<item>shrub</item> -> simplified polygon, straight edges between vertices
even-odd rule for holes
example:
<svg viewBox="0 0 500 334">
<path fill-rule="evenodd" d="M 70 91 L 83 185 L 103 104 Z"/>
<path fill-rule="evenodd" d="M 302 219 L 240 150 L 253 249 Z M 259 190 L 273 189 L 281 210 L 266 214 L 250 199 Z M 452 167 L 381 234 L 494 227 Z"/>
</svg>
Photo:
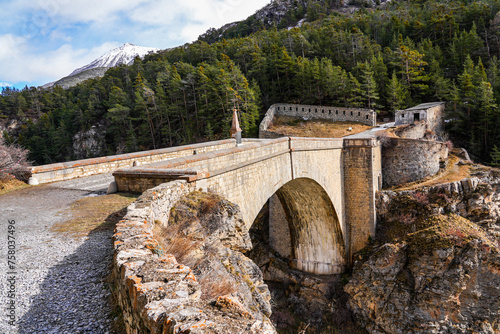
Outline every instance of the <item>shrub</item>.
<svg viewBox="0 0 500 334">
<path fill-rule="evenodd" d="M 418 191 L 413 194 L 413 197 L 416 203 L 422 206 L 426 206 L 430 204 L 428 195 L 425 193 Z"/>
<path fill-rule="evenodd" d="M 217 265 L 214 263 L 204 268 L 198 276 L 198 281 L 200 285 L 201 289 L 203 293 L 201 298 L 204 300 L 214 300 L 221 296 L 228 295 L 233 293 L 237 291 L 236 283 L 232 280 L 230 276 L 226 275 L 221 275 L 221 272 L 216 271 Z"/>
<path fill-rule="evenodd" d="M 174 255 L 177 261 L 190 267 L 194 265 L 196 261 L 190 254 L 201 246 L 201 242 L 186 235 L 182 232 L 182 227 L 178 225 L 170 226 L 165 228 L 157 225 L 156 224 L 154 234 L 155 238 L 161 247 L 164 253 Z"/>
<path fill-rule="evenodd" d="M 28 176 L 27 168 L 31 165 L 27 158 L 28 154 L 28 150 L 24 149 L 17 145 L 9 145 L 5 143 L 3 139 L 0 138 L 0 180 L 3 180 L 14 177 L 18 179 L 23 181 L 27 181 Z"/>
</svg>

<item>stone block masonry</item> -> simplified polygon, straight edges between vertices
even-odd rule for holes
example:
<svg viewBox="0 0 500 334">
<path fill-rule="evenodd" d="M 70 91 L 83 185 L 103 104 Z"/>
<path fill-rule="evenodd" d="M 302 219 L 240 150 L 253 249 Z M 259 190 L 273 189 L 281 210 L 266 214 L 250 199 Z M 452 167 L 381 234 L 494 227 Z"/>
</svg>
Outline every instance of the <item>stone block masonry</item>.
<svg viewBox="0 0 500 334">
<path fill-rule="evenodd" d="M 238 309 L 240 304 L 229 296 L 220 296 L 215 306 L 201 298 L 202 294 L 200 285 L 191 268 L 179 263 L 173 255 L 164 253 L 163 249 L 156 240 L 153 231 L 155 224 L 167 225 L 171 210 L 181 197 L 195 190 L 195 184 L 184 181 L 173 181 L 146 191 L 138 200 L 128 207 L 127 215 L 117 224 L 114 236 L 114 255 L 112 273 L 112 282 L 118 302 L 123 311 L 126 333 L 131 334 L 229 333 L 272 334 L 276 333 L 268 318 L 264 317 L 257 319 L 251 315 L 235 317 L 234 314 L 223 313 L 218 303 L 224 303 L 224 310 Z M 256 311 L 252 315 L 259 315 Z"/>
<path fill-rule="evenodd" d="M 447 159 L 448 155 L 448 149 L 445 143 L 433 141 L 394 138 L 383 138 L 382 161 L 384 179 L 383 183 L 384 187 L 391 187 L 420 180 L 433 175 L 439 171 L 441 162 Z"/>
<path fill-rule="evenodd" d="M 365 247 L 368 243 L 370 237 L 375 238 L 376 221 L 375 196 L 377 191 L 381 189 L 381 148 L 378 141 L 374 139 L 345 139 L 344 144 L 343 169 L 344 173 L 344 186 L 345 216 L 348 223 L 346 233 L 347 243 L 347 258 L 352 260 L 353 254 Z"/>
</svg>

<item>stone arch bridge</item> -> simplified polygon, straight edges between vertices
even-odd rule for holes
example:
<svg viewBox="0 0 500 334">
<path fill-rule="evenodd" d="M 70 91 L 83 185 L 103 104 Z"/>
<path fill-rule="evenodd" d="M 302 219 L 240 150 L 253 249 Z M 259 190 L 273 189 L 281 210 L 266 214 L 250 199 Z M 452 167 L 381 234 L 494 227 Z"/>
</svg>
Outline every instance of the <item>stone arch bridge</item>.
<svg viewBox="0 0 500 334">
<path fill-rule="evenodd" d="M 381 186 L 381 149 L 376 139 L 332 139 L 283 137 L 283 138 L 259 140 L 254 139 L 244 140 L 240 146 L 233 140 L 229 140 L 168 149 L 169 154 L 155 160 L 143 152 L 94 161 L 85 160 L 65 166 L 33 168 L 33 177 L 42 180 L 50 180 L 46 173 L 51 173 L 53 180 L 56 175 L 90 174 L 115 170 L 113 174 L 118 191 L 142 192 L 157 185 L 174 180 L 185 180 L 196 188 L 215 192 L 240 206 L 247 228 L 251 227 L 258 214 L 269 200 L 270 227 L 269 231 L 270 245 L 284 257 L 288 257 L 292 266 L 303 271 L 316 274 L 333 274 L 342 272 L 354 253 L 366 245 L 370 237 L 374 236 L 376 224 L 375 193 Z M 64 171 L 71 167 L 71 173 Z"/>
</svg>

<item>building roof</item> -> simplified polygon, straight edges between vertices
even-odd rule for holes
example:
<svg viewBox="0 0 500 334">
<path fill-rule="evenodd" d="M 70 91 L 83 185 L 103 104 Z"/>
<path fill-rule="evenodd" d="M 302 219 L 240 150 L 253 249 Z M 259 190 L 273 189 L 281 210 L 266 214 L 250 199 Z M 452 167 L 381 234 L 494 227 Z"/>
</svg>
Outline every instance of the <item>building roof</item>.
<svg viewBox="0 0 500 334">
<path fill-rule="evenodd" d="M 406 111 L 413 110 L 420 110 L 429 109 L 433 107 L 435 107 L 442 104 L 445 104 L 445 102 L 428 102 L 430 103 L 426 103 L 420 104 L 416 106 L 409 108 L 405 109 Z"/>
</svg>

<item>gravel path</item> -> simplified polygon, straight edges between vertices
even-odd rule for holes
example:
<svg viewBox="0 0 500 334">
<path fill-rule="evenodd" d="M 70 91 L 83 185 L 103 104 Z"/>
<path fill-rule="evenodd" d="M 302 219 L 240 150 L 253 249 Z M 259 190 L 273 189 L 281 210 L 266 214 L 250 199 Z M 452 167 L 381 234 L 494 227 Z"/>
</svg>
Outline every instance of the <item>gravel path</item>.
<svg viewBox="0 0 500 334">
<path fill-rule="evenodd" d="M 69 217 L 65 212 L 74 201 L 92 194 L 89 190 L 68 189 L 67 183 L 38 186 L 0 196 L 0 333 L 111 333 L 109 294 L 105 280 L 112 257 L 111 231 L 91 233 L 88 237 L 76 239 L 62 234 L 55 234 L 50 231 L 51 226 Z M 7 274 L 12 271 L 7 267 L 9 224 L 9 220 L 14 220 L 16 261 L 13 275 Z M 10 325 L 9 312 L 7 308 L 12 300 L 8 293 L 15 285 L 15 326 Z M 16 280 L 8 280 L 14 276 Z"/>
<path fill-rule="evenodd" d="M 377 136 L 377 132 L 388 129 L 388 128 L 393 127 L 395 123 L 391 122 L 392 123 L 387 123 L 380 125 L 377 126 L 369 130 L 356 134 L 343 137 L 345 139 L 351 139 L 368 138 L 372 138 Z"/>
</svg>

